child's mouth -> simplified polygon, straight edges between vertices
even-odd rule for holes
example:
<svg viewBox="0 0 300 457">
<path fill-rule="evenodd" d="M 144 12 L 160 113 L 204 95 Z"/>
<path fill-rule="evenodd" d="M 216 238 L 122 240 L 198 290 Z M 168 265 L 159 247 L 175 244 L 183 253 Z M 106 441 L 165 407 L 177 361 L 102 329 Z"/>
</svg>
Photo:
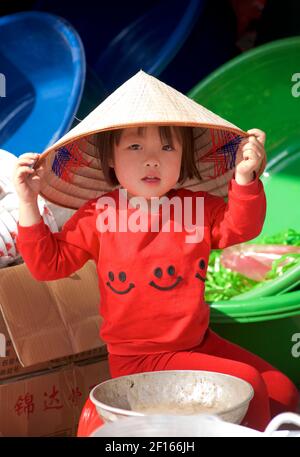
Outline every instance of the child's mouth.
<svg viewBox="0 0 300 457">
<path fill-rule="evenodd" d="M 146 177 L 141 180 L 149 184 L 158 184 L 160 182 L 160 178 L 156 177 Z"/>
</svg>

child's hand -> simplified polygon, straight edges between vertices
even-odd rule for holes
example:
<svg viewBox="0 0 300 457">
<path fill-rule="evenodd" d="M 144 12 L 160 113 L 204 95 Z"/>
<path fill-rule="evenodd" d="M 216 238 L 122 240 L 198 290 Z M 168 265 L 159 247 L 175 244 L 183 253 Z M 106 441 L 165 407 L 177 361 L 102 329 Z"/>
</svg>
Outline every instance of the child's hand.
<svg viewBox="0 0 300 457">
<path fill-rule="evenodd" d="M 35 164 L 35 160 L 39 158 L 39 154 L 31 153 L 25 153 L 19 157 L 14 169 L 13 178 L 13 183 L 16 191 L 20 200 L 25 203 L 32 203 L 36 202 L 40 188 L 40 181 L 44 171 L 44 166 L 38 166 L 34 169 L 31 167 Z"/>
<path fill-rule="evenodd" d="M 258 129 L 252 129 L 247 131 L 251 136 L 241 141 L 240 145 L 238 149 L 236 158 L 235 179 L 237 183 L 242 185 L 247 184 L 253 180 L 254 172 L 258 173 L 260 168 L 261 164 L 265 157 L 265 151 L 264 146 L 266 135 L 264 132 Z"/>
</svg>

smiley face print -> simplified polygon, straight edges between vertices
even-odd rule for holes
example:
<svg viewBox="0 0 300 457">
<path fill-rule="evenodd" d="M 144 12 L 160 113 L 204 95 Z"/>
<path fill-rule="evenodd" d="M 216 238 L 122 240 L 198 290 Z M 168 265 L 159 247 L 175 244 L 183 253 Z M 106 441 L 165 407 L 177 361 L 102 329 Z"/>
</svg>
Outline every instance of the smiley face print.
<svg viewBox="0 0 300 457">
<path fill-rule="evenodd" d="M 180 282 L 183 278 L 180 276 L 175 277 L 175 267 L 171 264 L 167 269 L 165 273 L 165 275 L 161 267 L 157 267 L 154 271 L 154 276 L 158 279 L 150 281 L 149 285 L 159 290 L 164 291 L 170 290 L 175 288 Z M 170 279 L 170 284 L 167 286 L 163 286 L 159 284 L 160 281 L 163 276 L 167 277 L 167 279 Z"/>
<path fill-rule="evenodd" d="M 117 286 L 115 280 L 115 276 L 113 272 L 111 271 L 110 270 L 108 274 L 109 280 L 106 284 L 114 292 L 118 294 L 125 294 L 129 293 L 131 289 L 135 287 L 133 283 L 131 283 L 125 288 L 127 289 L 120 290 L 116 289 Z M 127 278 L 126 275 L 127 274 L 123 271 L 121 271 L 118 276 L 118 279 L 120 283 L 125 283 Z M 115 288 L 112 284 L 110 283 L 114 283 L 115 284 Z"/>
<path fill-rule="evenodd" d="M 200 272 L 197 272 L 195 275 L 195 277 L 203 282 L 207 281 L 206 280 L 205 273 L 206 263 L 204 259 L 205 258 L 201 258 L 198 263 L 198 265 Z"/>
<path fill-rule="evenodd" d="M 169 265 L 165 271 L 159 266 L 154 269 L 153 272 L 155 279 L 152 279 L 148 284 L 158 290 L 163 291 L 168 291 L 176 288 L 183 279 L 183 277 L 179 275 L 176 275 L 176 270 L 173 265 Z M 119 294 L 126 294 L 130 292 L 136 285 L 132 282 L 128 282 L 126 273 L 123 271 L 119 272 L 118 277 L 111 271 L 109 271 L 108 274 L 109 281 L 106 282 L 106 284 L 114 293 Z M 198 267 L 199 271 L 196 272 L 195 277 L 204 283 L 206 280 L 205 272 L 206 268 L 206 262 L 204 258 L 201 258 L 198 263 Z M 128 285 L 124 288 L 123 284 L 125 285 L 126 281 Z"/>
</svg>

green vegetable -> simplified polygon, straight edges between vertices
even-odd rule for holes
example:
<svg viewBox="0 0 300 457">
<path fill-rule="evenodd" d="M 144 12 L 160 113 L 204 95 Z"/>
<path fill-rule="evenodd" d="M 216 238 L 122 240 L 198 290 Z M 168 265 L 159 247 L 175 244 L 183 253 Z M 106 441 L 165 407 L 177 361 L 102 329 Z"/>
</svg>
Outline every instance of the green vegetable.
<svg viewBox="0 0 300 457">
<path fill-rule="evenodd" d="M 295 230 L 290 228 L 285 231 L 272 236 L 268 236 L 262 237 L 255 243 L 257 244 L 280 244 L 287 245 L 300 246 L 300 233 L 295 231 Z"/>
<path fill-rule="evenodd" d="M 266 274 L 265 278 L 268 280 L 274 279 L 278 276 L 282 274 L 290 268 L 295 265 L 300 261 L 300 254 L 296 253 L 290 253 L 282 256 L 278 259 L 273 261 L 272 265 L 272 269 Z M 282 265 L 280 264 L 286 259 L 293 259 L 288 264 Z"/>
<path fill-rule="evenodd" d="M 230 270 L 222 266 L 220 260 L 222 250 L 213 250 L 210 255 L 206 278 L 207 277 L 205 288 L 205 300 L 209 302 L 223 300 L 228 300 L 233 297 L 249 290 L 255 286 L 257 282 L 238 273 Z"/>
<path fill-rule="evenodd" d="M 205 300 L 209 302 L 215 302 L 221 300 L 228 300 L 233 297 L 259 286 L 268 281 L 272 280 L 281 275 L 290 268 L 300 261 L 300 254 L 295 253 L 291 254 L 285 254 L 278 259 L 273 261 L 271 270 L 267 273 L 265 281 L 257 282 L 238 273 L 225 268 L 221 265 L 220 258 L 222 250 L 214 250 L 210 253 L 205 290 Z M 290 228 L 283 232 L 270 236 L 265 236 L 255 242 L 255 244 L 278 244 L 300 246 L 300 233 Z M 286 258 L 293 259 L 286 265 L 281 264 Z"/>
</svg>

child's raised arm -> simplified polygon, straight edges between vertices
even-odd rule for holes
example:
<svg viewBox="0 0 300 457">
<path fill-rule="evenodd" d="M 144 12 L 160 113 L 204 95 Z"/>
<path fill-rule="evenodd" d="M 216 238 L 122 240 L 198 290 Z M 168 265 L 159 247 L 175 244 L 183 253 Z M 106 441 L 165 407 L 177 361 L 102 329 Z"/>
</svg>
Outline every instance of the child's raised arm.
<svg viewBox="0 0 300 457">
<path fill-rule="evenodd" d="M 14 170 L 13 179 L 13 183 L 19 199 L 19 223 L 24 226 L 30 226 L 37 223 L 41 218 L 37 203 L 38 194 L 40 189 L 40 180 L 44 170 L 42 166 L 39 166 L 36 170 L 32 167 L 40 155 L 33 153 L 27 153 L 20 156 L 17 161 Z"/>
<path fill-rule="evenodd" d="M 266 199 L 263 184 L 257 176 L 262 167 L 264 168 L 266 161 L 266 154 L 264 146 L 266 136 L 264 132 L 258 129 L 248 130 L 249 136 L 241 143 L 237 152 L 235 172 L 235 178 L 230 181 L 228 193 L 228 204 L 222 198 L 209 195 L 207 201 L 210 206 L 209 211 L 210 217 L 211 237 L 212 249 L 220 249 L 253 239 L 259 235 L 262 229 L 264 223 L 266 212 Z"/>
<path fill-rule="evenodd" d="M 15 168 L 13 180 L 19 199 L 19 216 L 17 240 L 17 247 L 33 277 L 38 280 L 45 281 L 55 280 L 66 277 L 82 267 L 90 259 L 97 259 L 98 251 L 98 240 L 95 230 L 95 201 L 91 200 L 81 207 L 64 225 L 61 232 L 52 233 L 44 222 L 39 212 L 37 201 L 38 193 L 40 189 L 40 181 L 43 171 L 42 166 L 32 171 L 30 159 L 37 155 L 25 154 L 19 158 Z"/>
<path fill-rule="evenodd" d="M 266 212 L 266 199 L 263 185 L 259 178 L 246 185 L 239 185 L 233 178 L 229 185 L 228 200 L 227 204 L 224 199 L 210 195 L 208 197 L 207 202 L 210 207 L 211 249 L 220 249 L 251 240 L 258 236 L 263 228 Z"/>
</svg>

